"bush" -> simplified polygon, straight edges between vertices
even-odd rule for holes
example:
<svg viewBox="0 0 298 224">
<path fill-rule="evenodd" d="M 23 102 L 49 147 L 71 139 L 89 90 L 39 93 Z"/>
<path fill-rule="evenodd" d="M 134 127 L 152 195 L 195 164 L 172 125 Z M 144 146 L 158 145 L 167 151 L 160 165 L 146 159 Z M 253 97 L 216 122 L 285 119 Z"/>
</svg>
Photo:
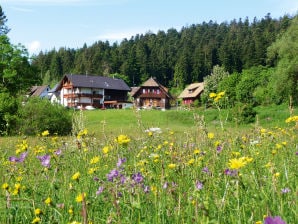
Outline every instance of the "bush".
<svg viewBox="0 0 298 224">
<path fill-rule="evenodd" d="M 253 123 L 255 120 L 256 114 L 257 114 L 252 104 L 250 104 L 238 103 L 233 109 L 232 111 L 233 119 L 235 119 L 237 124 L 244 124 Z"/>
<path fill-rule="evenodd" d="M 70 112 L 62 106 L 57 104 L 53 104 L 49 101 L 45 99 L 41 99 L 34 97 L 35 98 L 30 98 L 28 102 L 26 102 L 24 106 L 20 107 L 19 113 L 20 119 L 20 132 L 26 135 L 34 135 L 42 132 L 48 130 L 50 134 L 66 135 L 70 133 L 72 128 L 72 118 Z"/>
</svg>

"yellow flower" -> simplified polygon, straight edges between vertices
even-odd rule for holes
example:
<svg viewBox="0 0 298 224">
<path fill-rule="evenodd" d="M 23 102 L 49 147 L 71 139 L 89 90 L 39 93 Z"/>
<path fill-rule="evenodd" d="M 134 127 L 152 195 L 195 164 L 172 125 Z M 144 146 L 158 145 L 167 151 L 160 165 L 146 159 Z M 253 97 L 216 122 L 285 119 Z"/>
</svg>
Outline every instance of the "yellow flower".
<svg viewBox="0 0 298 224">
<path fill-rule="evenodd" d="M 292 116 L 288 118 L 287 118 L 285 122 L 287 123 L 294 122 L 298 122 L 298 116 Z"/>
<path fill-rule="evenodd" d="M 20 183 L 16 183 L 15 185 L 15 189 L 18 190 L 21 188 L 21 184 Z"/>
<path fill-rule="evenodd" d="M 37 215 L 37 216 L 42 214 L 42 210 L 38 208 L 34 210 L 34 214 Z"/>
<path fill-rule="evenodd" d="M 46 203 L 44 204 L 50 205 L 52 202 L 52 200 L 49 196 L 44 202 Z"/>
<path fill-rule="evenodd" d="M 122 134 L 120 135 L 117 137 L 116 137 L 115 141 L 120 145 L 126 145 L 130 142 L 130 138 L 129 140 L 128 136 Z"/>
<path fill-rule="evenodd" d="M 214 98 L 218 95 L 216 93 L 212 92 L 209 94 L 210 99 L 211 98 Z"/>
<path fill-rule="evenodd" d="M 194 152 L 194 154 L 200 154 L 201 151 L 199 149 L 195 149 Z"/>
<path fill-rule="evenodd" d="M 148 134 L 149 137 L 153 136 L 153 132 L 149 131 Z"/>
<path fill-rule="evenodd" d="M 208 138 L 211 139 L 215 138 L 214 137 L 214 133 L 210 132 L 208 134 Z"/>
<path fill-rule="evenodd" d="M 106 146 L 102 149 L 102 151 L 104 154 L 108 154 L 109 150 L 109 148 L 110 147 Z"/>
<path fill-rule="evenodd" d="M 72 177 L 72 180 L 78 180 L 80 177 L 80 172 L 76 172 Z"/>
<path fill-rule="evenodd" d="M 280 173 L 278 172 L 276 172 L 273 176 L 276 178 L 280 176 Z"/>
<path fill-rule="evenodd" d="M 3 185 L 2 183 L 2 189 L 8 190 L 9 186 L 8 183 L 4 183 Z"/>
<path fill-rule="evenodd" d="M 175 164 L 172 163 L 167 166 L 169 167 L 167 168 L 174 169 L 176 168 L 176 164 Z"/>
<path fill-rule="evenodd" d="M 99 156 L 97 156 L 93 157 L 90 161 L 90 164 L 95 164 L 99 162 L 100 158 Z"/>
<path fill-rule="evenodd" d="M 193 165 L 195 161 L 194 159 L 190 159 L 187 163 L 189 165 Z"/>
<path fill-rule="evenodd" d="M 39 217 L 35 217 L 32 222 L 33 224 L 36 223 L 40 223 L 41 219 Z"/>
<path fill-rule="evenodd" d="M 49 135 L 49 131 L 48 130 L 44 130 L 46 131 L 43 131 L 41 135 L 44 137 Z"/>
<path fill-rule="evenodd" d="M 91 168 L 88 170 L 88 174 L 92 174 L 98 169 L 94 168 Z"/>
<path fill-rule="evenodd" d="M 256 221 L 255 224 L 262 224 L 264 222 L 260 221 Z"/>
<path fill-rule="evenodd" d="M 86 196 L 86 194 L 84 193 L 79 193 L 81 194 L 77 195 L 76 200 L 76 202 L 80 203 L 80 202 L 84 201 L 83 200 Z"/>
<path fill-rule="evenodd" d="M 228 164 L 230 169 L 239 169 L 245 166 L 246 164 L 245 157 L 240 157 L 242 158 L 234 159 L 230 159 Z"/>
<path fill-rule="evenodd" d="M 71 216 L 73 213 L 73 209 L 71 207 L 68 211 L 68 212 Z"/>
</svg>

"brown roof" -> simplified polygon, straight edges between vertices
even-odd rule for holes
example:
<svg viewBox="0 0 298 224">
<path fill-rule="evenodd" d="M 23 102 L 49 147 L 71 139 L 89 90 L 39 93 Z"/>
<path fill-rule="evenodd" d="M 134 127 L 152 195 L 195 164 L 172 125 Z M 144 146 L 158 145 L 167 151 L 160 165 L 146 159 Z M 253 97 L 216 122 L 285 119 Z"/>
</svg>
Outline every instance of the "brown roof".
<svg viewBox="0 0 298 224">
<path fill-rule="evenodd" d="M 48 89 L 48 85 L 44 85 L 42 86 L 32 86 L 31 91 L 30 89 L 30 94 L 28 95 L 33 96 L 40 96 L 47 87 Z"/>
<path fill-rule="evenodd" d="M 194 98 L 196 97 L 203 92 L 204 88 L 204 83 L 202 82 L 200 83 L 193 83 L 191 84 L 182 91 L 182 93 L 177 97 L 180 98 Z"/>
<path fill-rule="evenodd" d="M 135 89 L 131 91 L 131 96 L 135 97 L 133 96 L 143 87 L 159 87 L 169 98 L 173 98 L 172 97 L 169 93 L 167 88 L 166 87 L 162 85 L 158 82 L 152 77 L 150 78 L 146 81 L 139 87 L 134 87 Z"/>
</svg>

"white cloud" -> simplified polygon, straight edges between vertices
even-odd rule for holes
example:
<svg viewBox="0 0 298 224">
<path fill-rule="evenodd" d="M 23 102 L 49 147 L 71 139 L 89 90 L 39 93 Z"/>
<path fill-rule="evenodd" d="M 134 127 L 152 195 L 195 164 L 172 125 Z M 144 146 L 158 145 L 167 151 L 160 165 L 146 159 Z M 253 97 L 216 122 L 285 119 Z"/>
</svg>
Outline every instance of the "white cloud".
<svg viewBox="0 0 298 224">
<path fill-rule="evenodd" d="M 35 40 L 36 41 L 33 41 L 29 43 L 26 44 L 26 48 L 28 49 L 29 54 L 38 54 L 41 50 L 41 43 L 39 41 Z"/>
</svg>

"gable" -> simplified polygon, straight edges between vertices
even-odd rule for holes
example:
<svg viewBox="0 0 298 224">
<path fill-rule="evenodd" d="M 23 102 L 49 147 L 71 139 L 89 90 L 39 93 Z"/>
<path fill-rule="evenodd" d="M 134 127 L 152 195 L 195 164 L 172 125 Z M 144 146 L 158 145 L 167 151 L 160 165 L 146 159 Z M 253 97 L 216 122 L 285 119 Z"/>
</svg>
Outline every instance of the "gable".
<svg viewBox="0 0 298 224">
<path fill-rule="evenodd" d="M 204 83 L 193 83 L 186 87 L 178 97 L 179 98 L 193 98 L 197 97 L 203 92 L 204 88 Z"/>
</svg>

